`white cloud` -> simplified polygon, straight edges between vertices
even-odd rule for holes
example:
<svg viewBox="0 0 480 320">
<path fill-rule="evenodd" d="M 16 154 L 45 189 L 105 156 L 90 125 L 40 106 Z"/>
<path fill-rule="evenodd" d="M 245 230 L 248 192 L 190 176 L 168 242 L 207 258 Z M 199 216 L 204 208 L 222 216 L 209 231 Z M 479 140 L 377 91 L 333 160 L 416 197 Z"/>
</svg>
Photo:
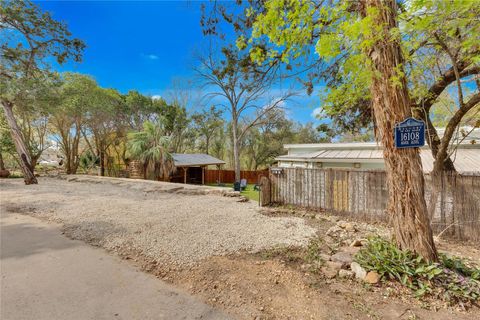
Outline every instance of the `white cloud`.
<svg viewBox="0 0 480 320">
<path fill-rule="evenodd" d="M 317 107 L 312 111 L 311 115 L 314 119 L 318 119 L 325 118 L 326 116 L 322 108 L 323 107 Z"/>
<path fill-rule="evenodd" d="M 154 100 L 158 100 L 162 98 L 160 95 L 153 95 L 151 98 Z"/>
<path fill-rule="evenodd" d="M 142 52 L 141 57 L 142 57 L 146 59 L 153 60 L 158 60 L 159 58 L 159 56 L 157 55 L 152 53 L 148 54 L 143 54 Z"/>
</svg>

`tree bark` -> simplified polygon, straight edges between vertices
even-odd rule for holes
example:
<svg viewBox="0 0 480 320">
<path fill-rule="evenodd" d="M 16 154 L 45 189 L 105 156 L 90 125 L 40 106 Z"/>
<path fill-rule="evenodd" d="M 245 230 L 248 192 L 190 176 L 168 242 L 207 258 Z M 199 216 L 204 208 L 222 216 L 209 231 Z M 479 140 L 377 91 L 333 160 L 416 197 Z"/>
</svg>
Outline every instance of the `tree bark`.
<svg viewBox="0 0 480 320">
<path fill-rule="evenodd" d="M 76 120 L 75 127 L 75 135 L 72 137 L 70 137 L 70 132 L 65 140 L 64 138 L 63 144 L 67 146 L 65 149 L 66 165 L 66 174 L 76 174 L 79 164 L 80 159 L 78 155 L 79 149 L 79 143 L 81 135 L 81 126 L 78 120 Z"/>
<path fill-rule="evenodd" d="M 154 164 L 154 179 L 158 181 L 162 180 L 160 178 L 160 163 L 157 161 L 155 161 Z"/>
<path fill-rule="evenodd" d="M 5 116 L 10 127 L 10 132 L 20 159 L 19 161 L 24 177 L 24 181 L 26 185 L 37 184 L 38 182 L 34 174 L 34 167 L 31 160 L 30 155 L 25 144 L 20 128 L 19 128 L 13 113 L 13 104 L 8 101 L 2 101 L 2 105 L 5 113 Z"/>
<path fill-rule="evenodd" d="M 393 224 L 395 240 L 401 249 L 410 250 L 430 261 L 434 261 L 438 258 L 434 242 L 424 195 L 424 179 L 419 150 L 415 148 L 397 149 L 394 144 L 394 129 L 395 123 L 402 121 L 411 115 L 410 103 L 406 80 L 402 68 L 404 61 L 398 40 L 392 38 L 392 30 L 397 27 L 397 8 L 395 0 L 365 0 L 362 12 L 364 16 L 376 12 L 374 19 L 376 25 L 383 26 L 383 35 L 374 34 L 374 43 L 368 54 L 371 61 L 372 73 L 371 93 L 375 121 L 377 128 L 376 134 L 383 146 L 389 189 L 389 201 L 388 210 Z M 392 77 L 398 78 L 400 73 L 401 84 L 393 83 Z M 369 7 L 377 10 L 368 11 Z"/>
<path fill-rule="evenodd" d="M 1 171 L 5 170 L 5 165 L 3 160 L 3 156 L 1 152 L 0 153 L 0 170 L 3 170 Z"/>
<path fill-rule="evenodd" d="M 235 115 L 234 117 L 233 115 L 232 124 L 233 148 L 234 164 L 235 178 L 235 182 L 239 182 L 241 178 L 240 156 L 239 152 L 238 143 L 238 120 Z"/>
<path fill-rule="evenodd" d="M 143 162 L 143 174 L 145 181 L 148 177 L 147 172 L 148 174 L 148 167 L 149 163 L 150 162 L 147 161 Z"/>
<path fill-rule="evenodd" d="M 105 154 L 103 150 L 100 150 L 99 152 L 100 168 L 100 176 L 105 176 Z"/>
</svg>

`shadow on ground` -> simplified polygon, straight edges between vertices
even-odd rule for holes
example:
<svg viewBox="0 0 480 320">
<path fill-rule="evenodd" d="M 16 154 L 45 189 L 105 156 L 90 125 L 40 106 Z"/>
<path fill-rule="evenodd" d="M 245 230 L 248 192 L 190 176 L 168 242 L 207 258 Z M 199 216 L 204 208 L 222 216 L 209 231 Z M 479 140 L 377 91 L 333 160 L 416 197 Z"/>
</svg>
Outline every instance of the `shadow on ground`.
<svg viewBox="0 0 480 320">
<path fill-rule="evenodd" d="M 2 216 L 8 218 L 0 223 L 1 233 L 0 231 L 1 245 L 0 257 L 2 260 L 12 258 L 23 258 L 30 255 L 39 254 L 54 250 L 65 250 L 79 245 L 74 241 L 64 241 L 66 242 L 51 241 L 49 235 L 53 235 L 55 231 L 43 227 L 39 227 L 29 223 L 14 223 L 15 221 L 13 217 L 8 217 L 11 215 L 2 212 Z M 25 234 L 30 235 L 25 238 Z M 7 241 L 11 243 L 7 246 Z"/>
</svg>

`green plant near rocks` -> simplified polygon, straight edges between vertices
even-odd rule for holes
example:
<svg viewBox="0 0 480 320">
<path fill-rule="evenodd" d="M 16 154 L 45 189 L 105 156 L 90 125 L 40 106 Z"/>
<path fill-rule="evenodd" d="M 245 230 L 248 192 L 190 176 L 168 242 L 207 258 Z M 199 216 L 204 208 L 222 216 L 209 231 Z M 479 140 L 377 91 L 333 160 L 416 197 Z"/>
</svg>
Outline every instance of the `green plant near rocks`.
<svg viewBox="0 0 480 320">
<path fill-rule="evenodd" d="M 305 258 L 304 258 L 306 262 L 313 263 L 318 263 L 323 264 L 324 262 L 321 256 L 321 248 L 323 243 L 323 239 L 319 237 L 318 237 L 311 240 L 306 249 Z"/>
<path fill-rule="evenodd" d="M 422 297 L 429 296 L 443 300 L 453 304 L 459 304 L 465 307 L 472 305 L 478 305 L 480 301 L 480 268 L 469 264 L 460 258 L 440 254 L 440 258 L 438 263 L 431 263 L 409 251 L 400 250 L 394 243 L 379 237 L 375 237 L 370 239 L 365 247 L 357 253 L 354 259 L 357 262 L 368 271 L 376 271 L 383 279 L 392 280 L 396 280 L 414 291 L 417 297 Z"/>
</svg>

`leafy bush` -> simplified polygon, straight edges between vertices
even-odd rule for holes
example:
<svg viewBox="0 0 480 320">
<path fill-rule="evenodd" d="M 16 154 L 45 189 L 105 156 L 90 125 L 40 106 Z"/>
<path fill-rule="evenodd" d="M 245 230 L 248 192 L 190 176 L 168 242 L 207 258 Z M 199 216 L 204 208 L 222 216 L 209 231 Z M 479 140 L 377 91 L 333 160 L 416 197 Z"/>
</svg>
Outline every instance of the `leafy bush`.
<svg viewBox="0 0 480 320">
<path fill-rule="evenodd" d="M 12 171 L 8 177 L 9 178 L 17 179 L 18 178 L 23 178 L 23 174 L 20 172 L 16 172 L 14 171 L 13 173 Z"/>
<path fill-rule="evenodd" d="M 395 280 L 415 291 L 416 297 L 422 297 L 428 295 L 453 303 L 465 304 L 463 303 L 477 304 L 480 299 L 480 269 L 477 267 L 470 266 L 461 259 L 457 257 L 450 257 L 444 254 L 440 255 L 438 263 L 431 263 L 409 251 L 400 250 L 395 244 L 382 238 L 377 237 L 369 240 L 366 246 L 355 256 L 355 260 L 368 271 L 376 271 L 384 279 Z"/>
<path fill-rule="evenodd" d="M 81 156 L 79 162 L 79 166 L 85 171 L 86 171 L 96 165 L 99 165 L 101 160 L 90 151 L 88 151 L 82 155 Z"/>
</svg>

